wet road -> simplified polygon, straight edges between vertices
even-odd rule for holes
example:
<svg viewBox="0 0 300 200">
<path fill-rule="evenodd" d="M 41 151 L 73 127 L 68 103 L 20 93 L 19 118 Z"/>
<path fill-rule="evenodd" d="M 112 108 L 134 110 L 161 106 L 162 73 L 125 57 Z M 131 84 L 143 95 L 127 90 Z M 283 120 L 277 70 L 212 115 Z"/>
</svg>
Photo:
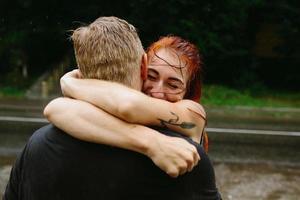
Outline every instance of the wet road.
<svg viewBox="0 0 300 200">
<path fill-rule="evenodd" d="M 280 166 L 265 164 L 239 164 L 219 163 L 215 164 L 215 168 L 218 186 L 222 194 L 223 200 L 298 200 L 300 197 L 300 168 L 294 168 L 290 167 Z"/>
</svg>

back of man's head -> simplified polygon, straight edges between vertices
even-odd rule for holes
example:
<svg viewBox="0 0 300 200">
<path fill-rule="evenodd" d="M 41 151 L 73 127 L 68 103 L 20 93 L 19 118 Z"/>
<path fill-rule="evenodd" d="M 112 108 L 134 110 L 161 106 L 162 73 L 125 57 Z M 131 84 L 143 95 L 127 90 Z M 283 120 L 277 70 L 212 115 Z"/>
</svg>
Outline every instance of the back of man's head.
<svg viewBox="0 0 300 200">
<path fill-rule="evenodd" d="M 88 26 L 84 26 L 79 28 L 74 31 L 71 37 L 73 41 L 77 64 L 84 78 L 94 78 L 122 83 L 128 86 L 134 86 L 137 80 L 140 80 L 140 69 L 142 57 L 144 51 L 140 40 L 134 26 L 123 20 L 116 17 L 100 17 Z"/>
</svg>

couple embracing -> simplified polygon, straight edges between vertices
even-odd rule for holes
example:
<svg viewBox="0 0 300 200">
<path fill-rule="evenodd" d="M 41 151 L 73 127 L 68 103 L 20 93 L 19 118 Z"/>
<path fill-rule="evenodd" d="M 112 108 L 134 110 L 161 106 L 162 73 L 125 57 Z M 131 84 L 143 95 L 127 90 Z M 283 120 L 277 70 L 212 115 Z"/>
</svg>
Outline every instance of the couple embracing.
<svg viewBox="0 0 300 200">
<path fill-rule="evenodd" d="M 36 131 L 31 137 L 14 164 L 4 196 L 4 200 L 17 199 L 39 200 L 50 199 L 140 199 L 221 199 L 216 186 L 213 167 L 203 147 L 206 142 L 204 128 L 206 124 L 205 111 L 199 103 L 201 92 L 201 58 L 195 45 L 177 36 L 166 36 L 153 43 L 145 53 L 135 28 L 124 20 L 114 17 L 100 17 L 92 23 L 77 29 L 73 32 L 72 37 L 78 69 L 65 74 L 61 79 L 61 86 L 64 97 L 55 99 L 46 106 L 44 114 L 51 123 Z"/>
</svg>

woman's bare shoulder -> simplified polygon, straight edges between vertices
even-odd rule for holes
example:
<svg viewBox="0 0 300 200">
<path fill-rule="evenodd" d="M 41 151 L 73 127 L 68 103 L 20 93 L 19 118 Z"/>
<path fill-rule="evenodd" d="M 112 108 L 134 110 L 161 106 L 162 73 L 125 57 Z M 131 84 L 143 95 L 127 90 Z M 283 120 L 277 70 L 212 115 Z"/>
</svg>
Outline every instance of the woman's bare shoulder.
<svg viewBox="0 0 300 200">
<path fill-rule="evenodd" d="M 175 104 L 177 104 L 188 109 L 189 110 L 197 114 L 201 115 L 202 118 L 206 119 L 206 113 L 204 107 L 200 104 L 194 101 L 186 99 L 179 101 Z"/>
</svg>

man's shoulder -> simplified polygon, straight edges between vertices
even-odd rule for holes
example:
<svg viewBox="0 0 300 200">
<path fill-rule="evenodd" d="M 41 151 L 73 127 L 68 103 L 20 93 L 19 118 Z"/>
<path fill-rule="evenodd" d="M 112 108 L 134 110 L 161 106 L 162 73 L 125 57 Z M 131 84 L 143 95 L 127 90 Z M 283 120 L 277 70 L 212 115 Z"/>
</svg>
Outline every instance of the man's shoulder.
<svg viewBox="0 0 300 200">
<path fill-rule="evenodd" d="M 39 142 L 44 142 L 54 137 L 54 138 L 60 135 L 64 135 L 60 133 L 64 132 L 51 124 L 49 124 L 40 128 L 34 132 L 31 136 L 28 141 L 28 144 Z"/>
<path fill-rule="evenodd" d="M 107 145 L 88 142 L 80 140 L 71 136 L 62 130 L 58 128 L 52 124 L 48 124 L 35 131 L 30 138 L 27 143 L 27 149 L 38 151 L 54 152 L 59 152 L 59 154 L 80 154 L 78 155 L 86 154 L 93 155 L 97 156 L 102 155 L 114 155 L 132 156 L 132 154 L 138 154 L 124 149 L 116 148 Z"/>
<path fill-rule="evenodd" d="M 31 152 L 38 151 L 44 151 L 49 152 L 54 150 L 56 151 L 60 151 L 64 149 L 69 149 L 74 151 L 78 150 L 83 149 L 88 145 L 86 142 L 84 142 L 72 137 L 60 129 L 51 124 L 49 124 L 42 127 L 35 131 L 29 139 L 26 145 L 26 149 Z"/>
<path fill-rule="evenodd" d="M 58 128 L 52 124 L 48 124 L 40 128 L 33 133 L 29 140 L 29 142 L 33 141 L 38 142 L 43 142 L 48 141 L 59 142 L 78 143 L 86 143 L 75 138 L 66 133 L 62 130 Z"/>
<path fill-rule="evenodd" d="M 41 137 L 45 136 L 45 134 L 53 132 L 62 132 L 62 130 L 58 129 L 58 128 L 51 124 L 48 124 L 38 129 L 33 133 L 32 137 Z"/>
</svg>

